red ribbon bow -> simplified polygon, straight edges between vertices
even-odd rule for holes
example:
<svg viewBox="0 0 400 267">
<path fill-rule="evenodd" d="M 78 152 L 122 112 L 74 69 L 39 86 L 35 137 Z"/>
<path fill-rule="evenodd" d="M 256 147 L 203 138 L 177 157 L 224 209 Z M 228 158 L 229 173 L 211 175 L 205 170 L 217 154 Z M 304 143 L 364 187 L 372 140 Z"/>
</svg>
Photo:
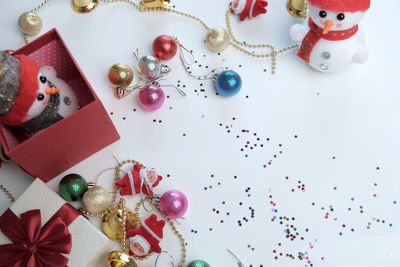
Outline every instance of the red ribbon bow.
<svg viewBox="0 0 400 267">
<path fill-rule="evenodd" d="M 40 210 L 32 210 L 22 214 L 20 219 L 9 209 L 0 217 L 0 229 L 14 244 L 10 244 L 0 245 L 0 266 L 25 267 L 62 267 L 66 266 L 68 262 L 68 258 L 60 254 L 69 254 L 72 246 L 71 234 L 68 230 L 69 224 L 80 214 L 71 206 L 65 203 L 42 228 L 41 223 L 41 215 Z"/>
</svg>

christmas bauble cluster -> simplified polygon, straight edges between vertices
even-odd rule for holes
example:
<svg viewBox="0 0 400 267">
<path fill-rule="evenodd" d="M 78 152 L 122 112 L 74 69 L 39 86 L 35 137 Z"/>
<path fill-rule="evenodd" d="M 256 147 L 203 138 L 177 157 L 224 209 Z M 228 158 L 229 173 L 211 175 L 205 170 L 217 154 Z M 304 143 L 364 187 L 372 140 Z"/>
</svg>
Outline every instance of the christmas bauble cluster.
<svg viewBox="0 0 400 267">
<path fill-rule="evenodd" d="M 59 184 L 59 192 L 60 196 L 64 198 L 67 202 L 78 201 L 82 201 L 85 210 L 91 213 L 96 214 L 101 214 L 107 210 L 111 203 L 111 194 L 104 188 L 100 186 L 93 186 L 89 187 L 85 179 L 81 176 L 77 174 L 69 174 L 62 179 Z"/>
<path fill-rule="evenodd" d="M 77 174 L 70 174 L 61 179 L 59 186 L 59 193 L 67 202 L 82 201 L 85 210 L 93 214 L 101 214 L 107 210 L 110 207 L 112 199 L 111 194 L 103 187 L 95 185 L 89 187 L 85 179 L 81 176 Z M 121 179 L 116 185 L 121 188 L 121 195 L 129 195 L 138 194 L 142 192 L 157 200 L 159 209 L 167 218 L 174 219 L 181 218 L 186 212 L 188 208 L 188 199 L 183 192 L 176 190 L 170 190 L 161 195 L 154 195 L 152 189 L 152 185 L 147 184 L 140 179 L 133 181 L 137 184 L 136 189 L 129 188 L 132 186 L 128 178 L 127 183 L 124 183 L 124 179 Z M 141 186 L 143 191 L 134 191 Z M 127 192 L 125 187 L 129 187 Z"/>
<path fill-rule="evenodd" d="M 136 67 L 137 75 L 145 84 L 140 89 L 138 96 L 138 102 L 142 108 L 148 111 L 152 111 L 161 108 L 165 101 L 165 94 L 162 88 L 154 81 L 166 75 L 170 70 L 168 66 L 161 64 L 161 60 L 168 60 L 174 57 L 177 52 L 177 44 L 172 36 L 165 35 L 161 35 L 154 40 L 152 47 L 154 56 L 148 55 L 139 58 Z M 108 77 L 109 81 L 114 88 L 127 88 L 132 83 L 134 76 L 132 69 L 127 64 L 116 63 L 109 70 Z"/>
</svg>

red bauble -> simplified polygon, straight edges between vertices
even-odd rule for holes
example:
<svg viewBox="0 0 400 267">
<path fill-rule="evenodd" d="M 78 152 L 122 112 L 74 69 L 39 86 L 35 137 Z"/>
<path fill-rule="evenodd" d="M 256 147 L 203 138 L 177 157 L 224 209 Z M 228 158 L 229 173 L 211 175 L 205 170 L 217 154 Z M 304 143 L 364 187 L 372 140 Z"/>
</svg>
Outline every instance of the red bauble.
<svg viewBox="0 0 400 267">
<path fill-rule="evenodd" d="M 157 60 L 168 60 L 174 57 L 177 52 L 177 45 L 175 41 L 171 36 L 165 35 L 161 35 L 155 39 L 152 46 L 154 55 L 155 56 Z"/>
</svg>

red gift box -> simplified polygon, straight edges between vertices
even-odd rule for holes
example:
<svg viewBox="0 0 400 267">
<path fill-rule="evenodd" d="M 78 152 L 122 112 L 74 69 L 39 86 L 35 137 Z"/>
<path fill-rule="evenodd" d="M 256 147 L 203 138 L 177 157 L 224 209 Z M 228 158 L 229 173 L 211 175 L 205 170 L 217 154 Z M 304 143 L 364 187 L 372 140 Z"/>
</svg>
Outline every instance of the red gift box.
<svg viewBox="0 0 400 267">
<path fill-rule="evenodd" d="M 57 72 L 57 76 L 69 84 L 78 96 L 80 108 L 77 112 L 29 138 L 23 136 L 8 126 L 0 125 L 0 139 L 5 155 L 14 161 L 24 170 L 32 176 L 37 177 L 46 182 L 100 150 L 120 139 L 119 135 L 101 102 L 87 80 L 56 29 L 53 29 L 34 41 L 11 54 L 15 55 L 23 54 L 35 60 L 39 66 L 53 66 Z"/>
</svg>

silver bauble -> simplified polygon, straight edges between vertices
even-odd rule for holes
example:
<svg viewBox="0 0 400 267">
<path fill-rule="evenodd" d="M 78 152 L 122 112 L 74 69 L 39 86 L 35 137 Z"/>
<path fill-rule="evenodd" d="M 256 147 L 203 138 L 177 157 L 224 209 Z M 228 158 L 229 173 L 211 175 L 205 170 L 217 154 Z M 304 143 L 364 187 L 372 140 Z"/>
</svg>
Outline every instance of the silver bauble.
<svg viewBox="0 0 400 267">
<path fill-rule="evenodd" d="M 155 57 L 151 56 L 143 56 L 138 61 L 136 69 L 139 77 L 145 80 L 153 80 L 159 78 L 164 75 L 168 73 L 169 73 L 170 69 L 169 67 L 158 62 Z"/>
<path fill-rule="evenodd" d="M 100 186 L 93 186 L 84 194 L 83 199 L 83 203 L 85 210 L 91 213 L 98 214 L 100 214 L 107 210 L 107 209 L 111 204 L 111 195 L 107 190 Z"/>
</svg>

